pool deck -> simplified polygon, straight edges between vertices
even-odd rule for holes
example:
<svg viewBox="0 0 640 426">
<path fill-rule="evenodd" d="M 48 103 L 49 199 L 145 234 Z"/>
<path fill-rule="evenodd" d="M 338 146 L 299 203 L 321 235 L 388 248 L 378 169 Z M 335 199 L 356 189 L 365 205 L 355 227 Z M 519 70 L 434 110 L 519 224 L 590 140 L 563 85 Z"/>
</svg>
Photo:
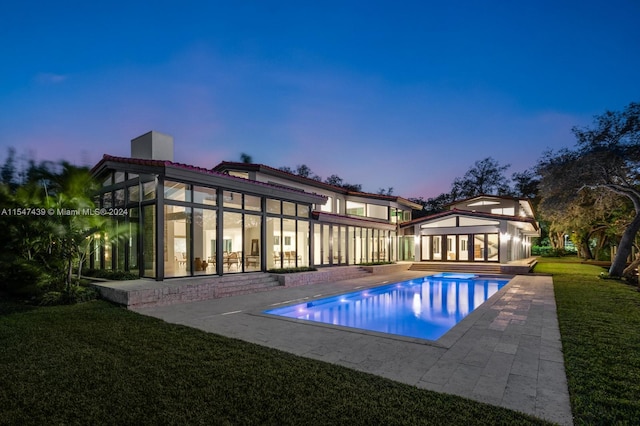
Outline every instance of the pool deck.
<svg viewBox="0 0 640 426">
<path fill-rule="evenodd" d="M 548 276 L 519 275 L 484 304 L 470 314 L 439 340 L 432 342 L 267 315 L 261 313 L 266 309 L 382 284 L 402 281 L 427 275 L 418 271 L 405 271 L 392 274 L 284 289 L 275 291 L 174 305 L 132 309 L 141 314 L 278 349 L 298 355 L 337 364 L 429 390 L 457 395 L 478 401 L 519 411 L 563 425 L 573 425 L 557 317 L 552 278 Z"/>
</svg>

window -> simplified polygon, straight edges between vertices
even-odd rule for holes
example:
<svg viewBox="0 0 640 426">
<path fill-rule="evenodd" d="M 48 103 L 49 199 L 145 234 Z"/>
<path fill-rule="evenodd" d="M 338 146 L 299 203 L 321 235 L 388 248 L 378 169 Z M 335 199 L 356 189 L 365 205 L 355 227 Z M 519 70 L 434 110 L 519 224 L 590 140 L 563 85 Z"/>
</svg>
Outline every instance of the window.
<svg viewBox="0 0 640 426">
<path fill-rule="evenodd" d="M 282 206 L 283 210 L 283 214 L 289 216 L 295 216 L 296 214 L 296 207 L 294 203 L 283 201 Z"/>
<path fill-rule="evenodd" d="M 223 191 L 223 201 L 224 207 L 240 209 L 242 208 L 242 194 L 240 193 L 228 191 Z"/>
<path fill-rule="evenodd" d="M 182 201 L 191 202 L 191 194 L 190 185 L 182 183 L 169 181 L 165 181 L 164 188 L 164 198 L 170 200 Z"/>
<path fill-rule="evenodd" d="M 298 204 L 297 207 L 297 215 L 300 217 L 308 218 L 309 216 L 309 206 L 305 205 Z"/>
<path fill-rule="evenodd" d="M 321 211 L 326 212 L 331 212 L 333 211 L 332 206 L 333 200 L 332 202 L 332 197 L 328 197 L 326 202 L 325 204 L 321 206 Z"/>
<path fill-rule="evenodd" d="M 351 201 L 347 201 L 346 204 L 346 213 L 349 215 L 359 216 L 364 217 L 365 215 L 365 204 Z"/>
<path fill-rule="evenodd" d="M 257 211 L 261 211 L 261 198 L 256 196 L 246 195 L 245 196 L 245 210 Z"/>
<path fill-rule="evenodd" d="M 367 217 L 388 220 L 388 207 L 379 205 L 368 204 L 367 207 Z"/>
<path fill-rule="evenodd" d="M 209 188 L 200 186 L 193 186 L 193 193 L 194 203 L 209 205 L 217 205 L 217 190 L 213 188 Z"/>
<path fill-rule="evenodd" d="M 189 225 L 191 221 L 191 208 L 171 205 L 165 205 L 164 211 L 165 215 L 164 252 L 164 262 L 165 276 L 169 277 L 184 276 L 190 275 L 192 269 L 190 261 L 190 234 Z"/>
<path fill-rule="evenodd" d="M 281 214 L 281 204 L 280 200 L 271 199 L 267 199 L 267 213 L 277 214 Z"/>
</svg>

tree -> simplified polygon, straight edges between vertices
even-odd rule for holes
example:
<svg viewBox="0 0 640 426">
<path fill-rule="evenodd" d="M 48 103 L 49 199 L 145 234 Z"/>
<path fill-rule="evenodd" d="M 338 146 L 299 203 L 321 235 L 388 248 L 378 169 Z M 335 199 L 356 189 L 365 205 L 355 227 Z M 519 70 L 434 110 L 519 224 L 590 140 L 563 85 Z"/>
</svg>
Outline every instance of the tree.
<svg viewBox="0 0 640 426">
<path fill-rule="evenodd" d="M 336 186 L 342 186 L 343 184 L 343 179 L 338 176 L 334 174 L 325 179 L 324 183 L 325 183 Z"/>
<path fill-rule="evenodd" d="M 640 103 L 631 103 L 621 112 L 606 111 L 603 115 L 594 117 L 594 124 L 590 127 L 584 128 L 574 127 L 572 130 L 577 140 L 575 149 L 565 149 L 558 152 L 547 152 L 539 162 L 537 168 L 541 178 L 540 191 L 543 197 L 542 203 L 559 206 L 563 204 L 567 205 L 574 201 L 585 188 L 602 188 L 627 198 L 632 203 L 634 214 L 622 233 L 616 254 L 609 271 L 610 275 L 614 277 L 628 276 L 631 271 L 625 268 L 635 239 L 640 229 Z"/>
<path fill-rule="evenodd" d="M 93 195 L 98 186 L 86 168 L 74 166 L 64 162 L 57 164 L 43 162 L 38 165 L 32 162 L 26 174 L 28 180 L 14 187 L 0 182 L 0 195 L 3 211 L 0 221 L 3 230 L 5 243 L 0 250 L 0 285 L 4 285 L 8 291 L 34 296 L 47 291 L 62 291 L 65 298 L 77 293 L 78 288 L 72 277 L 73 268 L 77 266 L 79 275 L 83 262 L 92 245 L 92 240 L 96 234 L 115 229 L 109 217 L 84 213 L 95 209 Z M 119 232 L 110 232 L 111 237 L 117 236 Z"/>
<path fill-rule="evenodd" d="M 511 165 L 500 166 L 499 162 L 490 157 L 488 157 L 480 161 L 476 161 L 474 165 L 470 167 L 462 178 L 456 178 L 452 185 L 451 195 L 454 201 L 460 199 L 473 197 L 488 194 L 498 195 L 507 194 L 509 191 L 508 179 L 503 174 Z"/>
<path fill-rule="evenodd" d="M 242 163 L 249 164 L 253 163 L 253 160 L 251 156 L 250 155 L 243 152 L 243 153 L 240 154 L 240 158 Z"/>
<path fill-rule="evenodd" d="M 523 172 L 517 172 L 513 173 L 511 178 L 512 184 L 512 189 L 511 191 L 513 196 L 520 198 L 536 199 L 538 195 L 540 179 L 533 170 L 526 170 Z"/>
<path fill-rule="evenodd" d="M 393 195 L 394 189 L 393 187 L 388 187 L 387 189 L 381 188 L 378 189 L 377 194 L 382 195 L 390 196 Z"/>
</svg>

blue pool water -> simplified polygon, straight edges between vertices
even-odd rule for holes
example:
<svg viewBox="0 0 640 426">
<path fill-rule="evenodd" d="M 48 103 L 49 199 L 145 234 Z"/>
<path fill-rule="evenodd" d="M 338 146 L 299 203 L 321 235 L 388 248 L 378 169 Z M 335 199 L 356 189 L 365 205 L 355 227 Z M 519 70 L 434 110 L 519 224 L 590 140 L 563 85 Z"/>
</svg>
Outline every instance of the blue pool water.
<svg viewBox="0 0 640 426">
<path fill-rule="evenodd" d="M 475 275 L 445 274 L 436 275 L 353 292 L 289 306 L 268 310 L 264 313 L 280 316 L 410 337 L 432 340 L 437 340 L 472 311 L 508 283 L 509 279 L 476 277 Z"/>
</svg>

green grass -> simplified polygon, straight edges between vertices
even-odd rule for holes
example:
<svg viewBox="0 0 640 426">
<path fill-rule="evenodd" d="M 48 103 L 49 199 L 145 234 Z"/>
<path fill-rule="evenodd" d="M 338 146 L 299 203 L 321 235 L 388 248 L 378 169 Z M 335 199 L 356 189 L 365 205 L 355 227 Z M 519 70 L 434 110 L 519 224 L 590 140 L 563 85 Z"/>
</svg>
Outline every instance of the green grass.
<svg viewBox="0 0 640 426">
<path fill-rule="evenodd" d="M 32 307 L 0 300 L 0 425 L 29 424 L 431 424 L 545 424 L 539 420 L 508 410 L 448 395 L 429 392 L 363 373 L 145 317 L 101 301 L 70 306 Z M 534 271 L 553 275 L 572 408 L 576 424 L 640 424 L 640 292 L 623 282 L 597 279 L 602 268 L 565 257 L 540 259 Z"/>
<path fill-rule="evenodd" d="M 640 293 L 637 288 L 616 280 L 603 280 L 596 278 L 604 269 L 598 266 L 575 263 L 568 263 L 571 259 L 563 258 L 563 264 L 555 259 L 543 259 L 536 265 L 535 272 L 553 274 L 554 286 L 567 375 L 575 424 L 640 424 Z"/>
<path fill-rule="evenodd" d="M 27 307 L 0 300 L 0 425 L 34 424 L 251 424 L 348 425 L 488 424 L 521 425 L 546 423 L 526 415 L 453 396 L 426 391 L 342 367 L 307 359 L 264 347 L 207 333 L 142 316 L 102 301 L 70 306 L 46 307 Z"/>
</svg>

